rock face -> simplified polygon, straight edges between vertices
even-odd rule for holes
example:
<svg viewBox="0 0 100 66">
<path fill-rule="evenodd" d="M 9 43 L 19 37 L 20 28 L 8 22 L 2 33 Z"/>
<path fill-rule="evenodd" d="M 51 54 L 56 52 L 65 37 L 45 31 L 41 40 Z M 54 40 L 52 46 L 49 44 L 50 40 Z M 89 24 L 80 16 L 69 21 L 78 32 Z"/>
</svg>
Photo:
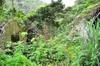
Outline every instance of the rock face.
<svg viewBox="0 0 100 66">
<path fill-rule="evenodd" d="M 7 40 L 11 40 L 11 35 L 15 34 L 21 31 L 21 28 L 16 21 L 10 20 L 6 26 L 5 27 L 5 33 L 4 33 L 6 37 L 4 38 Z"/>
<path fill-rule="evenodd" d="M 72 38 L 76 36 L 78 32 L 79 34 L 82 38 L 86 40 L 89 39 L 89 34 L 88 30 L 89 30 L 87 26 L 87 22 L 91 20 L 92 20 L 92 23 L 95 16 L 96 14 L 97 16 L 99 12 L 97 14 L 97 10 L 98 11 L 100 11 L 100 4 L 97 4 L 92 7 L 88 8 L 75 18 L 73 22 L 68 26 L 72 28 L 69 28 L 72 30 L 69 32 L 69 36 L 73 37 Z"/>
<path fill-rule="evenodd" d="M 0 25 L 0 44 L 6 41 L 10 41 L 11 39 L 11 35 L 15 34 L 21 31 L 21 28 L 16 21 L 10 20 L 6 23 L 7 22 L 2 22 L 4 23 Z"/>
<path fill-rule="evenodd" d="M 2 40 L 4 35 L 5 30 L 4 27 L 4 25 L 6 24 L 2 23 L 0 25 L 0 40 Z"/>
</svg>

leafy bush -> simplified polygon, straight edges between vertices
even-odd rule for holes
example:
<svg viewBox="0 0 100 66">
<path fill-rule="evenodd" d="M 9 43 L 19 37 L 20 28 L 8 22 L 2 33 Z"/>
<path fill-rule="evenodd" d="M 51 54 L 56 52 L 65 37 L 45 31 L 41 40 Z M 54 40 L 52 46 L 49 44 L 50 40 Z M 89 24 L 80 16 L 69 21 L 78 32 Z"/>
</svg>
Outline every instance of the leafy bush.
<svg viewBox="0 0 100 66">
<path fill-rule="evenodd" d="M 32 62 L 25 57 L 25 56 L 18 53 L 15 54 L 15 55 L 7 59 L 6 58 L 5 66 L 33 66 Z"/>
<path fill-rule="evenodd" d="M 44 38 L 40 37 L 38 37 L 35 42 L 34 40 L 33 43 L 28 45 L 29 44 L 24 44 L 20 42 L 16 43 L 11 43 L 7 42 L 9 43 L 5 45 L 5 48 L 6 52 L 5 50 L 6 55 L 7 55 L 11 56 L 9 60 L 6 61 L 6 64 L 11 66 L 15 64 L 18 64 L 19 65 L 21 61 L 22 65 L 28 65 L 24 63 L 26 63 L 26 62 L 30 64 L 29 61 L 34 62 L 34 64 L 39 65 L 40 64 L 44 65 L 42 64 L 47 64 L 45 65 L 53 63 L 58 63 L 66 60 L 67 58 L 67 54 L 64 50 L 64 46 L 60 44 L 59 45 L 57 44 L 53 44 L 49 43 L 49 44 L 45 42 Z M 7 51 L 8 49 L 12 52 Z"/>
</svg>

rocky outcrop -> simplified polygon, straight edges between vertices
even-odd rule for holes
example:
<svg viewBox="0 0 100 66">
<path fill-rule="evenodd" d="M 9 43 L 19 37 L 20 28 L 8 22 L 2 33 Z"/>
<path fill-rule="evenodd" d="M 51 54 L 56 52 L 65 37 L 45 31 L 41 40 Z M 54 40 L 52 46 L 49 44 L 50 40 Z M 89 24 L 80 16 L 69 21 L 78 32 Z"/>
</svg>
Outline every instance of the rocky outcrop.
<svg viewBox="0 0 100 66">
<path fill-rule="evenodd" d="M 89 30 L 86 24 L 87 24 L 88 21 L 92 20 L 92 23 L 94 18 L 98 13 L 96 14 L 97 11 L 100 10 L 100 3 L 99 3 L 91 6 L 90 6 L 83 11 L 80 13 L 82 14 L 80 14 L 73 20 L 71 24 L 68 25 L 69 28 L 70 26 L 71 31 L 69 32 L 69 36 L 73 37 L 72 38 L 76 36 L 77 34 L 78 32 L 80 36 L 87 40 L 89 38 L 88 34 L 88 30 Z"/>
<path fill-rule="evenodd" d="M 0 34 L 0 44 L 4 42 L 2 41 L 6 42 L 4 41 L 10 41 L 11 39 L 11 35 L 12 35 L 21 31 L 22 29 L 17 22 L 12 20 L 8 20 L 7 22 L 3 22 L 1 25 L 0 30 L 1 31 Z"/>
<path fill-rule="evenodd" d="M 5 23 L 1 23 L 0 26 L 0 40 L 2 40 L 4 36 L 5 28 L 4 30 Z"/>
</svg>

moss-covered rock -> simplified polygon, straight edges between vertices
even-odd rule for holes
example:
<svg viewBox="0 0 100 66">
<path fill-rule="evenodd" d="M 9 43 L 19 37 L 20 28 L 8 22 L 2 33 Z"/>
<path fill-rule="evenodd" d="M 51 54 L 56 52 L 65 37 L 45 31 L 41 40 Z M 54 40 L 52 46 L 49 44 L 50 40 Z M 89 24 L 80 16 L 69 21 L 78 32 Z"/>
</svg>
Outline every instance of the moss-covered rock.
<svg viewBox="0 0 100 66">
<path fill-rule="evenodd" d="M 5 23 L 4 28 L 3 32 L 4 31 L 3 37 L 0 41 L 0 45 L 1 44 L 4 42 L 12 40 L 11 39 L 11 35 L 18 33 L 19 33 L 20 39 L 21 41 L 22 37 L 21 38 L 22 27 L 14 20 L 9 20 L 7 21 L 9 22 Z"/>
</svg>

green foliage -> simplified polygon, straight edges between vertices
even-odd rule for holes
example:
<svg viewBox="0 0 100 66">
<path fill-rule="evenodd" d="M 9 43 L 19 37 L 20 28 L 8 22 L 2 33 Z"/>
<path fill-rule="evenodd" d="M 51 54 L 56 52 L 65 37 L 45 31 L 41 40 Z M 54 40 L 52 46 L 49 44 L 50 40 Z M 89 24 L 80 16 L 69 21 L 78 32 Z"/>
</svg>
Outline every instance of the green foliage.
<svg viewBox="0 0 100 66">
<path fill-rule="evenodd" d="M 2 6 L 3 5 L 5 0 L 0 0 L 0 6 Z"/>
<path fill-rule="evenodd" d="M 0 12 L 0 22 L 7 20 L 9 17 L 8 18 L 9 15 L 8 10 L 2 9 L 1 7 Z"/>
<path fill-rule="evenodd" d="M 68 25 L 70 24 L 68 23 L 72 23 L 72 22 L 76 17 L 77 16 L 80 14 L 81 14 L 81 11 L 82 13 L 85 9 L 87 12 L 87 8 L 94 5 L 100 2 L 99 0 L 94 0 L 96 1 L 92 0 L 77 0 L 75 5 L 72 7 L 66 8 L 65 10 L 66 14 L 65 12 L 65 18 L 64 16 L 63 22 L 65 26 Z M 90 9 L 91 8 L 89 8 L 89 9 Z M 86 14 L 87 14 L 87 13 L 86 12 Z"/>
<path fill-rule="evenodd" d="M 6 61 L 5 66 L 33 66 L 31 61 L 28 60 L 25 56 L 18 53 L 17 53 L 12 57 L 11 57 L 7 60 Z"/>
<path fill-rule="evenodd" d="M 48 5 L 44 7 L 42 7 L 37 10 L 35 15 L 29 16 L 29 20 L 33 21 L 37 21 L 39 23 L 36 25 L 43 27 L 44 22 L 48 23 L 46 24 L 48 25 L 52 25 L 57 27 L 58 25 L 59 27 L 59 23 L 55 22 L 56 16 L 57 18 L 56 14 L 63 12 L 64 5 L 59 1 L 55 2 L 54 2 L 49 5 Z"/>
<path fill-rule="evenodd" d="M 47 41 L 44 37 L 40 36 L 36 38 L 33 38 L 31 43 L 27 43 L 19 41 L 20 42 L 14 43 L 7 41 L 7 42 L 5 41 L 3 49 L 4 49 L 2 53 L 0 53 L 0 66 L 56 66 L 53 64 L 58 64 L 58 66 L 63 66 L 59 63 L 64 63 L 64 65 L 69 66 L 99 66 L 100 64 L 100 50 L 99 48 L 100 44 L 100 40 L 99 36 L 100 32 L 100 26 L 99 26 L 100 21 L 98 20 L 97 28 L 92 27 L 92 24 L 90 20 L 89 24 L 86 26 L 88 26 L 89 38 L 87 42 L 86 42 L 78 35 L 74 40 L 70 39 L 71 38 L 67 35 L 67 31 L 68 33 L 70 29 L 67 28 L 70 28 L 65 26 L 70 24 L 76 17 L 78 15 L 85 9 L 89 6 L 98 2 L 100 1 L 98 0 L 89 0 L 85 1 L 83 0 L 79 0 L 77 4 L 75 6 L 67 8 L 68 9 L 63 10 L 64 6 L 61 2 L 60 0 L 56 2 L 54 2 L 46 6 L 42 7 L 35 11 L 30 12 L 28 15 L 25 14 L 21 11 L 15 12 L 14 19 L 18 21 L 19 24 L 20 22 L 22 26 L 24 23 L 24 21 L 31 20 L 34 24 L 36 20 L 36 25 L 43 27 L 44 22 L 45 23 L 49 26 L 55 26 L 61 25 L 55 32 L 56 36 L 52 38 Z M 5 20 L 7 20 L 12 17 L 12 10 L 8 10 L 5 8 L 1 9 L 0 10 L 0 20 L 1 22 Z M 23 37 L 27 35 L 27 33 L 26 32 L 22 32 L 21 34 Z M 53 27 L 51 28 L 55 29 Z M 27 27 L 26 25 L 25 27 Z M 28 22 L 29 24 L 29 21 Z"/>
<path fill-rule="evenodd" d="M 34 41 L 33 46 L 31 47 L 31 49 L 26 49 L 26 50 L 29 50 L 27 51 L 29 53 L 30 52 L 31 53 L 31 56 L 29 57 L 31 60 L 35 61 L 36 63 L 42 63 L 42 64 L 53 63 L 53 62 L 60 62 L 63 61 L 66 58 L 67 55 L 66 54 L 63 49 L 64 47 L 62 46 L 61 45 L 59 46 L 59 45 L 52 45 L 52 44 L 50 45 L 50 44 L 46 44 L 46 43 L 44 43 L 44 41 L 40 39 L 36 44 Z M 32 49 L 34 50 L 32 51 Z M 61 48 L 62 50 L 60 50 Z M 35 47 L 34 47 L 35 44 Z M 32 47 L 33 47 L 33 48 Z"/>
<path fill-rule="evenodd" d="M 24 65 L 26 66 L 28 62 L 28 65 L 32 66 L 34 66 L 35 63 L 35 66 L 41 65 L 39 66 L 46 65 L 54 63 L 60 63 L 65 61 L 66 60 L 68 61 L 65 63 L 71 64 L 71 66 L 95 66 L 99 65 L 99 59 L 100 61 L 99 56 L 100 58 L 99 51 L 99 42 L 98 44 L 99 36 L 99 32 L 100 28 L 96 28 L 96 30 L 91 26 L 92 24 L 93 23 L 89 24 L 89 31 L 90 35 L 89 33 L 90 38 L 88 42 L 86 43 L 84 43 L 84 39 L 83 41 L 80 36 L 77 37 L 80 37 L 74 40 L 69 40 L 69 37 L 66 36 L 65 33 L 59 35 L 54 38 L 49 40 L 47 44 L 47 41 L 46 43 L 43 37 L 39 37 L 35 40 L 30 45 L 21 43 L 22 42 L 16 43 L 10 43 L 12 44 L 11 47 L 13 44 L 13 49 L 11 50 L 16 49 L 13 52 L 13 57 L 12 55 L 8 55 L 11 57 L 9 57 L 10 59 L 8 60 L 4 57 L 6 57 L 5 55 L 1 55 L 1 59 L 2 59 L 1 63 L 3 64 L 5 60 L 5 62 L 6 64 L 11 66 L 12 64 L 19 65 L 19 64 L 22 65 L 22 66 Z M 100 25 L 96 26 L 99 27 L 99 26 Z M 98 22 L 99 24 L 99 21 Z M 20 63 L 21 61 L 21 64 Z M 33 65 L 32 64 L 33 62 Z"/>
<path fill-rule="evenodd" d="M 6 61 L 6 59 L 10 58 L 9 57 L 3 53 L 0 53 L 0 66 L 4 66 Z"/>
<path fill-rule="evenodd" d="M 34 40 L 32 44 L 28 45 L 29 44 L 24 44 L 20 42 L 16 43 L 9 43 L 8 41 L 8 45 L 6 42 L 5 49 L 6 50 L 5 53 L 6 55 L 10 56 L 10 59 L 7 60 L 6 58 L 5 64 L 7 64 L 7 66 L 10 66 L 8 65 L 12 66 L 13 65 L 15 66 L 18 65 L 16 66 L 20 65 L 24 66 L 22 65 L 28 66 L 26 65 L 32 66 L 31 63 L 31 62 L 35 62 L 33 63 L 37 65 L 41 65 L 45 64 L 46 65 L 54 63 L 59 63 L 66 60 L 67 58 L 67 54 L 64 50 L 64 45 L 59 44 L 59 45 L 54 43 L 54 44 L 50 42 L 48 43 L 46 43 L 43 37 L 40 37 L 36 39 L 36 41 Z M 10 50 L 11 52 L 8 51 Z"/>
<path fill-rule="evenodd" d="M 77 0 L 76 3 L 77 4 L 94 4 L 99 2 L 99 0 L 94 0 L 96 1 L 92 0 L 86 0 L 88 1 L 81 0 Z"/>
<path fill-rule="evenodd" d="M 75 47 L 73 47 L 75 54 L 76 52 L 75 59 L 73 61 L 72 66 L 98 66 L 100 63 L 100 58 L 99 51 L 100 53 L 99 48 L 100 44 L 99 46 L 100 43 L 99 42 L 100 37 L 99 39 L 100 35 L 99 37 L 100 30 L 99 32 L 100 28 L 100 21 L 96 22 L 99 24 L 97 24 L 97 28 L 96 29 L 93 27 L 92 26 L 92 22 L 90 21 L 89 25 L 88 23 L 89 33 L 89 37 L 90 37 L 88 42 L 86 43 L 82 42 L 82 40 L 80 40 L 78 41 L 79 45 L 78 47 L 77 45 L 77 49 L 75 45 Z M 77 51 L 78 48 L 79 51 Z"/>
</svg>

